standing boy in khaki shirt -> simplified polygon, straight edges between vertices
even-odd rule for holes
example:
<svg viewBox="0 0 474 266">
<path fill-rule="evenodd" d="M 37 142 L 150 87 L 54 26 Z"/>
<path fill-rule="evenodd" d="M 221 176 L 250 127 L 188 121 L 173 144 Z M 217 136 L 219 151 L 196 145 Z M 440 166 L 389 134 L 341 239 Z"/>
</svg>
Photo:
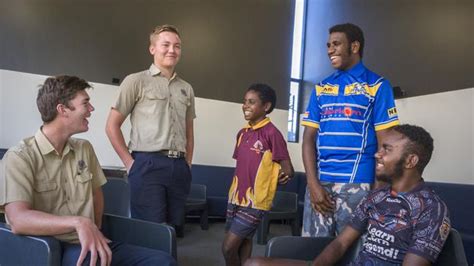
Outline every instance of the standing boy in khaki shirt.
<svg viewBox="0 0 474 266">
<path fill-rule="evenodd" d="M 8 150 L 4 157 L 4 177 L 0 180 L 4 189 L 0 194 L 0 199 L 4 199 L 6 217 L 14 234 L 31 235 L 51 235 L 61 240 L 62 252 L 62 265 L 95 265 L 97 260 L 101 265 L 149 263 L 157 265 L 175 265 L 174 259 L 164 252 L 134 246 L 108 240 L 100 231 L 104 204 L 104 200 L 101 186 L 107 182 L 91 144 L 87 140 L 71 138 L 74 134 L 88 131 L 88 120 L 94 108 L 85 89 L 91 87 L 85 80 L 68 75 L 48 78 L 38 91 L 37 104 L 44 124 L 34 136 L 25 139 L 16 146 Z"/>
<path fill-rule="evenodd" d="M 175 226 L 178 230 L 183 223 L 185 203 L 190 188 L 191 178 L 190 168 L 192 160 L 194 145 L 193 120 L 196 116 L 194 105 L 194 93 L 191 85 L 179 77 L 175 71 L 181 55 L 181 40 L 178 30 L 170 25 L 163 25 L 155 28 L 150 35 L 150 43 L 149 50 L 155 60 L 148 70 L 132 74 L 126 77 L 120 87 L 120 92 L 115 105 L 110 112 L 106 127 L 106 132 L 112 145 L 127 169 L 131 191 L 131 216 L 135 218 L 161 223 L 165 222 Z M 125 142 L 121 127 L 128 114 L 132 125 L 128 148 Z M 179 229 L 176 235 L 180 235 Z"/>
</svg>

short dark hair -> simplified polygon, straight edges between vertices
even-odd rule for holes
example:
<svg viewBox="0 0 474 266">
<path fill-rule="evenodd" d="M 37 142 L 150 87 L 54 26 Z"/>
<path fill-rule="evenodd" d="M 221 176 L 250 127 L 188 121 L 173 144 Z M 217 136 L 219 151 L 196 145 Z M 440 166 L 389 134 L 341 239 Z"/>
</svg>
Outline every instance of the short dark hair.
<svg viewBox="0 0 474 266">
<path fill-rule="evenodd" d="M 260 83 L 257 83 L 250 85 L 247 91 L 254 91 L 258 93 L 259 97 L 263 104 L 270 102 L 271 103 L 271 107 L 270 108 L 266 113 L 268 114 L 272 112 L 276 104 L 276 94 L 274 89 L 268 85 L 266 84 Z"/>
<path fill-rule="evenodd" d="M 405 136 L 409 141 L 405 148 L 405 154 L 415 154 L 419 157 L 419 161 L 416 168 L 421 176 L 426 166 L 429 162 L 431 158 L 434 147 L 433 140 L 431 136 L 426 130 L 421 127 L 414 125 L 406 124 L 398 125 L 392 128 L 394 130 Z"/>
<path fill-rule="evenodd" d="M 362 32 L 361 28 L 354 24 L 350 23 L 343 23 L 345 24 L 340 24 L 332 26 L 329 30 L 329 34 L 336 32 L 341 32 L 345 34 L 350 44 L 356 41 L 358 41 L 360 44 L 359 54 L 361 59 L 363 56 L 364 44 L 364 42 L 365 44 L 363 30 Z"/>
<path fill-rule="evenodd" d="M 68 104 L 75 97 L 77 92 L 84 90 L 88 88 L 92 88 L 92 86 L 84 80 L 75 76 L 59 75 L 61 76 L 50 77 L 46 79 L 43 85 L 40 85 L 36 100 L 38 109 L 41 115 L 42 121 L 46 123 L 54 120 L 57 115 L 57 110 L 56 108 L 58 104 L 62 104 L 71 109 L 72 107 Z"/>
</svg>

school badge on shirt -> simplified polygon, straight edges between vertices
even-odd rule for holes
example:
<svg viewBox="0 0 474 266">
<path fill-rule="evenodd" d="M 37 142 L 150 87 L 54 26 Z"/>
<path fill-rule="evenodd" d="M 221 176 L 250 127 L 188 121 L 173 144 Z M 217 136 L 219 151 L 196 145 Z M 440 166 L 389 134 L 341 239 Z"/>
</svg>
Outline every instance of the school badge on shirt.
<svg viewBox="0 0 474 266">
<path fill-rule="evenodd" d="M 82 159 L 78 161 L 77 164 L 78 173 L 80 174 L 81 173 L 87 168 L 87 166 L 84 160 L 83 161 Z"/>
</svg>

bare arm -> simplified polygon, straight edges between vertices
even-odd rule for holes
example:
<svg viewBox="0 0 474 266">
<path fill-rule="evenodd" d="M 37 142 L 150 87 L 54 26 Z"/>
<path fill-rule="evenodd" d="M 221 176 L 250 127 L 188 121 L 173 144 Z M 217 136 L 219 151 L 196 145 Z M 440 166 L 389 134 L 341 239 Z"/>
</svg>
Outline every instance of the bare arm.
<svg viewBox="0 0 474 266">
<path fill-rule="evenodd" d="M 408 266 L 414 266 L 412 265 L 421 266 L 428 266 L 432 264 L 429 261 L 422 257 L 414 254 L 412 253 L 407 253 L 403 261 L 403 264 L 401 265 Z"/>
<path fill-rule="evenodd" d="M 350 226 L 346 226 L 341 233 L 337 237 L 337 238 L 330 243 L 323 251 L 313 262 L 313 266 L 317 266 L 321 265 L 324 266 L 329 265 L 333 265 L 342 258 L 345 253 L 350 246 L 360 237 L 361 233 Z"/>
<path fill-rule="evenodd" d="M 333 211 L 334 207 L 334 204 L 331 198 L 324 188 L 321 186 L 317 172 L 316 165 L 316 140 L 318 129 L 311 127 L 305 127 L 303 137 L 302 152 L 303 162 L 307 178 L 307 183 L 310 193 L 312 203 L 316 211 L 323 213 L 327 213 Z"/>
<path fill-rule="evenodd" d="M 81 247 L 81 252 L 78 263 L 80 265 L 89 251 L 91 254 L 91 265 L 95 265 L 95 261 L 100 257 L 102 265 L 110 265 L 112 253 L 108 245 L 109 240 L 105 238 L 91 219 L 79 216 L 59 216 L 31 209 L 30 203 L 22 201 L 8 203 L 5 208 L 6 214 L 9 220 L 13 233 L 17 234 L 32 235 L 56 235 L 70 233 L 76 231 L 78 234 Z"/>
<path fill-rule="evenodd" d="M 281 167 L 278 180 L 280 184 L 286 184 L 294 175 L 294 170 L 291 160 L 283 160 L 279 162 Z"/>
<path fill-rule="evenodd" d="M 104 201 L 103 192 L 101 187 L 99 187 L 94 190 L 93 194 L 94 214 L 95 222 L 96 226 L 100 229 L 102 226 L 102 217 L 104 209 Z"/>
<path fill-rule="evenodd" d="M 194 147 L 194 130 L 193 119 L 189 117 L 187 117 L 186 120 L 186 160 L 189 166 L 191 166 L 192 162 Z"/>
<path fill-rule="evenodd" d="M 118 111 L 112 108 L 109 114 L 106 124 L 106 133 L 114 149 L 122 161 L 128 172 L 129 171 L 134 160 L 131 155 L 125 142 L 123 134 L 121 130 L 121 126 L 126 118 Z"/>
</svg>

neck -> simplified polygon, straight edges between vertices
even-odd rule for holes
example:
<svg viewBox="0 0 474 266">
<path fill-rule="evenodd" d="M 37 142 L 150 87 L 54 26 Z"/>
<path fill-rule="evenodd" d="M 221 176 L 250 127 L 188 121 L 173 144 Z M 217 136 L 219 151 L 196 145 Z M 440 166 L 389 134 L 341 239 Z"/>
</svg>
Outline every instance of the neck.
<svg viewBox="0 0 474 266">
<path fill-rule="evenodd" d="M 394 178 L 394 180 L 392 184 L 392 190 L 393 190 L 397 192 L 407 192 L 413 190 L 422 180 L 422 176 L 417 173 L 407 173 L 402 176 L 397 178 Z"/>
<path fill-rule="evenodd" d="M 155 66 L 157 66 L 160 71 L 160 75 L 165 77 L 169 80 L 173 76 L 174 72 L 174 67 L 172 68 L 167 68 L 159 67 L 156 63 Z"/>
<path fill-rule="evenodd" d="M 42 132 L 53 146 L 56 151 L 59 155 L 61 155 L 66 144 L 71 135 L 67 133 L 67 130 L 61 128 L 54 124 L 54 121 L 43 125 L 41 129 Z"/>
</svg>

